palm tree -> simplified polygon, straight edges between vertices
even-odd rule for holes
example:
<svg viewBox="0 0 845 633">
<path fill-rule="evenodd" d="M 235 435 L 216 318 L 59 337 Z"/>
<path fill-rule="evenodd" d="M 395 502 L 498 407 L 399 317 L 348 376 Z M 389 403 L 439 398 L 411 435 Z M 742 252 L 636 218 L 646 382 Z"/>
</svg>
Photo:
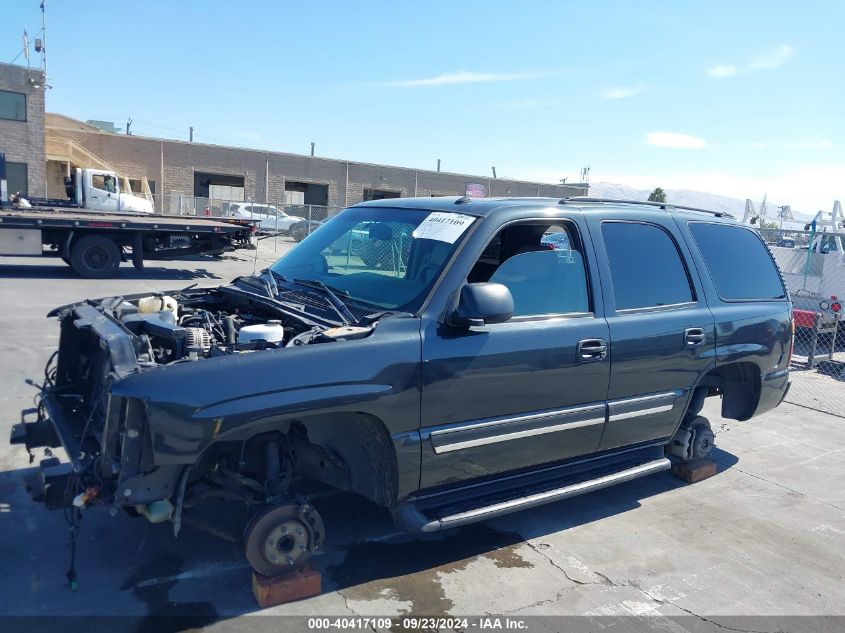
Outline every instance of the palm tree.
<svg viewBox="0 0 845 633">
<path fill-rule="evenodd" d="M 657 187 L 650 193 L 648 197 L 648 201 L 653 202 L 666 203 L 666 196 L 665 192 L 661 187 Z"/>
</svg>

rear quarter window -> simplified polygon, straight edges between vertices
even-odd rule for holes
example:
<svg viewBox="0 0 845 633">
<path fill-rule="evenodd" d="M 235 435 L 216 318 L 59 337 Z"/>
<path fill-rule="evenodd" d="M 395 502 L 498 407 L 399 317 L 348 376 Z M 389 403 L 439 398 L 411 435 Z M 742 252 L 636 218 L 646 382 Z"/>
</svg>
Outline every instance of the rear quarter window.
<svg viewBox="0 0 845 633">
<path fill-rule="evenodd" d="M 732 225 L 697 222 L 690 222 L 689 227 L 697 247 L 703 258 L 720 299 L 730 301 L 783 299 L 787 296 L 779 272 L 770 253 L 757 233 L 749 229 Z"/>
</svg>

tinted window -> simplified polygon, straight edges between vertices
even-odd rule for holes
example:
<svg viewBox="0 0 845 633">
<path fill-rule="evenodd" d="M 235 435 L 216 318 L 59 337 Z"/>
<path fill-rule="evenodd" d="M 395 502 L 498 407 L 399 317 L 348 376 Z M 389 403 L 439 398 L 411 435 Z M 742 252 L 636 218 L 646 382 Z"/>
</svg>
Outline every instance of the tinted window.
<svg viewBox="0 0 845 633">
<path fill-rule="evenodd" d="M 674 241 L 665 230 L 650 224 L 618 222 L 603 222 L 602 231 L 610 265 L 613 289 L 617 310 L 672 305 L 693 301 L 693 296 L 686 270 Z"/>
<path fill-rule="evenodd" d="M 19 93 L 0 90 L 0 119 L 14 120 L 19 121 L 26 121 L 26 95 Z"/>
<path fill-rule="evenodd" d="M 28 167 L 26 163 L 7 162 L 7 189 L 10 194 L 19 192 L 24 196 L 28 196 Z"/>
<path fill-rule="evenodd" d="M 528 316 L 590 312 L 586 270 L 577 235 L 567 226 L 531 223 L 507 226 L 488 244 L 469 276 L 468 281 L 486 281 L 503 284 L 509 288 L 514 300 L 514 316 Z"/>
<path fill-rule="evenodd" d="M 785 291 L 779 274 L 768 251 L 759 236 L 751 230 L 736 226 L 707 223 L 689 223 L 691 232 L 708 269 L 719 296 L 727 300 L 760 299 L 785 298 Z"/>
</svg>

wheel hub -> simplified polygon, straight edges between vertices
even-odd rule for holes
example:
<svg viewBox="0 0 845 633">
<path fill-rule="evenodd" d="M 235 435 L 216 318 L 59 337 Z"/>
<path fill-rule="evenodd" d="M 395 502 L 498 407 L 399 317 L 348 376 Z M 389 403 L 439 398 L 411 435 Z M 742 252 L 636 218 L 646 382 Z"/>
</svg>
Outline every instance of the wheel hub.
<svg viewBox="0 0 845 633">
<path fill-rule="evenodd" d="M 295 565 L 303 563 L 313 553 L 319 550 L 325 537 L 325 533 L 322 520 L 319 515 L 309 503 L 290 503 L 269 508 L 254 517 L 247 527 L 245 535 L 245 555 L 254 569 L 263 575 L 274 576 L 285 572 Z"/>
<path fill-rule="evenodd" d="M 103 249 L 96 247 L 90 247 L 84 254 L 85 261 L 91 268 L 99 268 L 103 267 L 107 259 L 107 255 Z"/>
<path fill-rule="evenodd" d="M 265 558 L 273 563 L 294 565 L 301 556 L 307 553 L 308 543 L 308 534 L 306 526 L 297 520 L 290 520 L 283 523 L 271 531 L 264 544 L 263 553 Z"/>
</svg>

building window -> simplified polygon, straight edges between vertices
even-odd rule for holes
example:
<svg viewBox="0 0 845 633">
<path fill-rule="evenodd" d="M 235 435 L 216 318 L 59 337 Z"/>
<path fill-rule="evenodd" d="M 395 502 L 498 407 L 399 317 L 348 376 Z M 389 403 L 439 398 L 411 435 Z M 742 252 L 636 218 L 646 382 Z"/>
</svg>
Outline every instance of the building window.
<svg viewBox="0 0 845 633">
<path fill-rule="evenodd" d="M 132 193 L 141 195 L 145 195 L 142 179 L 134 179 L 130 178 L 129 183 Z M 147 179 L 147 181 L 151 194 L 155 195 L 155 181 Z"/>
<path fill-rule="evenodd" d="M 285 186 L 285 198 L 286 204 L 295 205 L 305 205 L 328 206 L 328 185 L 313 183 L 290 181 L 286 181 Z"/>
<path fill-rule="evenodd" d="M 211 198 L 216 200 L 231 201 L 239 202 L 245 200 L 245 184 L 243 176 L 195 172 L 194 177 L 194 196 L 201 198 Z"/>
<path fill-rule="evenodd" d="M 401 196 L 400 192 L 394 191 L 365 188 L 363 191 L 363 201 L 399 198 Z"/>
<path fill-rule="evenodd" d="M 0 90 L 0 119 L 19 121 L 27 121 L 26 110 L 26 94 Z"/>
<path fill-rule="evenodd" d="M 26 163 L 6 162 L 7 191 L 10 195 L 19 192 L 25 197 L 28 195 L 28 167 Z"/>
</svg>

